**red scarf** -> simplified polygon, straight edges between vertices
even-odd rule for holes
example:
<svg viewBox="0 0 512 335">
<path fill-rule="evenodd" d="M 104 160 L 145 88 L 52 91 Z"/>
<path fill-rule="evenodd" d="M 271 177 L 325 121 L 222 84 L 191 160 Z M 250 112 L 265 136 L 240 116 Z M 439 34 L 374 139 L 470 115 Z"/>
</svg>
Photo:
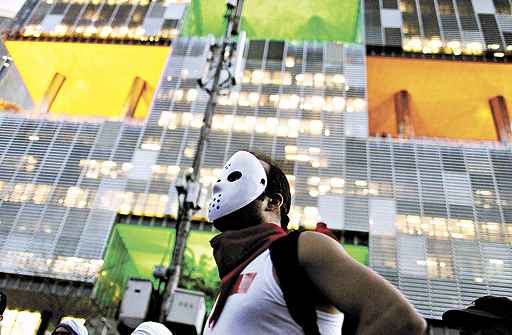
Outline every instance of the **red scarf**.
<svg viewBox="0 0 512 335">
<path fill-rule="evenodd" d="M 242 270 L 259 255 L 269 248 L 274 241 L 286 235 L 286 232 L 278 226 L 273 224 L 261 224 L 240 230 L 231 231 L 227 231 L 213 238 L 210 243 L 214 251 L 214 257 L 217 264 L 221 280 L 220 291 L 215 307 L 210 317 L 209 326 L 211 329 L 218 319 L 223 309 L 228 297 Z"/>
</svg>

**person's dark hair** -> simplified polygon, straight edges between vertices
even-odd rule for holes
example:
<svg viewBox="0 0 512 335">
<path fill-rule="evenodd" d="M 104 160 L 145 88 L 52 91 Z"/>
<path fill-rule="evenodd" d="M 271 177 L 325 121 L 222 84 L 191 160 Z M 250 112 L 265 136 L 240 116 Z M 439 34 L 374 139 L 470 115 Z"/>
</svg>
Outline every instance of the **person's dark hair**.
<svg viewBox="0 0 512 335">
<path fill-rule="evenodd" d="M 275 198 L 276 194 L 280 194 L 283 198 L 283 203 L 280 210 L 281 218 L 281 227 L 286 230 L 289 222 L 288 214 L 291 207 L 291 195 L 289 183 L 286 176 L 277 163 L 268 156 L 262 153 L 256 152 L 249 152 L 260 160 L 270 165 L 270 169 L 267 173 L 267 186 L 264 192 L 254 201 L 242 208 L 236 211 L 218 219 L 213 222 L 214 226 L 218 229 L 223 230 L 224 227 L 229 227 L 231 222 L 237 222 L 240 224 L 237 228 L 245 228 L 254 225 L 255 221 L 258 222 L 260 221 L 258 209 L 256 205 L 256 201 L 262 201 L 265 195 L 271 198 Z"/>
<path fill-rule="evenodd" d="M 280 194 L 283 198 L 283 204 L 281 208 L 281 227 L 286 230 L 289 222 L 289 218 L 288 215 L 291 208 L 291 197 L 290 186 L 287 178 L 285 174 L 277 163 L 264 153 L 256 152 L 250 152 L 260 160 L 265 162 L 270 165 L 270 170 L 267 175 L 268 183 L 266 188 L 264 192 L 261 197 L 265 195 L 271 198 L 274 198 L 276 194 Z"/>
</svg>

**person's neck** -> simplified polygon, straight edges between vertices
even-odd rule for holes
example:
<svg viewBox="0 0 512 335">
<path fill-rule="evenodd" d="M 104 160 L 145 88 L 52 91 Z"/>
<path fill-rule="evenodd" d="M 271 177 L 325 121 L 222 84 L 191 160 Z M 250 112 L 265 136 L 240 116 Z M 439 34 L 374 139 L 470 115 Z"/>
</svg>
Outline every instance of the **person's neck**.
<svg viewBox="0 0 512 335">
<path fill-rule="evenodd" d="M 230 227 L 234 227 L 235 228 L 230 228 L 220 231 L 223 233 L 231 231 L 238 231 L 251 228 L 265 224 L 270 224 L 279 227 L 281 227 L 280 223 L 270 222 L 261 222 L 251 225 L 246 225 L 240 226 L 240 224 L 230 224 L 226 226 Z"/>
</svg>

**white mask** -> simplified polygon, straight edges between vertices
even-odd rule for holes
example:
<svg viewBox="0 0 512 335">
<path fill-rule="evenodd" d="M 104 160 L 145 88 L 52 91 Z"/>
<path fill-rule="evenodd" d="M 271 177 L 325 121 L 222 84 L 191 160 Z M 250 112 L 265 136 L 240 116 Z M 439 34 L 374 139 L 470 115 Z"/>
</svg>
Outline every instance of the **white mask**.
<svg viewBox="0 0 512 335">
<path fill-rule="evenodd" d="M 173 335 L 171 331 L 169 331 L 167 327 L 166 327 L 162 324 L 155 322 L 143 322 L 133 331 L 131 335 Z"/>
<path fill-rule="evenodd" d="M 222 172 L 214 186 L 212 199 L 208 207 L 208 220 L 213 221 L 234 212 L 244 207 L 259 197 L 265 190 L 267 183 L 267 178 L 265 170 L 259 160 L 255 156 L 248 152 L 244 151 L 239 151 L 230 158 L 223 169 Z"/>
<path fill-rule="evenodd" d="M 60 323 L 63 324 L 70 328 L 78 335 L 88 335 L 88 331 L 86 327 L 81 323 L 75 320 L 66 320 Z"/>
</svg>

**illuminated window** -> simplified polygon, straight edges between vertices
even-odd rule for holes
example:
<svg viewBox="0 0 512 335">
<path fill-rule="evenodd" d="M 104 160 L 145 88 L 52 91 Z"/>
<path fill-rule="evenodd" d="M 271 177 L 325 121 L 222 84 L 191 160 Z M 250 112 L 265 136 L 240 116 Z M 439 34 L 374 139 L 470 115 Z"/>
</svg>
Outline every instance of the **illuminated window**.
<svg viewBox="0 0 512 335">
<path fill-rule="evenodd" d="M 263 82 L 265 75 L 265 73 L 264 72 L 260 70 L 255 70 L 257 71 L 253 71 L 252 76 L 252 84 L 257 85 L 261 85 Z"/>
<path fill-rule="evenodd" d="M 487 263 L 486 266 L 488 274 L 492 277 L 499 277 L 503 276 L 504 271 L 505 267 L 505 262 L 503 259 L 499 258 L 489 258 Z"/>
<path fill-rule="evenodd" d="M 219 131 L 231 131 L 246 133 L 262 133 L 284 137 L 296 138 L 301 133 L 318 136 L 322 135 L 325 129 L 322 121 L 318 120 L 303 120 L 278 118 L 272 117 L 268 118 L 249 116 L 220 115 L 218 114 L 213 116 L 212 129 Z M 186 127 L 201 128 L 203 120 L 201 114 L 170 112 L 163 112 L 158 122 L 161 127 L 166 127 L 169 129 L 175 129 L 178 127 Z M 142 147 L 149 150 L 159 150 L 160 146 L 157 140 L 152 140 L 148 139 Z M 258 94 L 246 95 L 244 94 L 242 98 L 249 105 L 257 103 Z M 297 96 L 288 96 L 291 98 L 286 103 L 291 104 L 295 104 L 297 100 Z"/>
<path fill-rule="evenodd" d="M 279 100 L 278 108 L 282 109 L 297 109 L 300 102 L 300 97 L 297 95 L 283 95 Z"/>
<path fill-rule="evenodd" d="M 251 107 L 255 107 L 258 106 L 259 98 L 260 97 L 259 93 L 255 92 L 250 92 L 248 96 L 249 104 Z"/>
<path fill-rule="evenodd" d="M 452 237 L 452 238 L 463 239 L 474 239 L 475 233 L 475 226 L 472 220 L 460 220 L 452 219 L 448 221 L 448 228 Z"/>
<path fill-rule="evenodd" d="M 330 85 L 335 86 L 342 87 L 345 83 L 345 77 L 341 74 L 336 74 L 332 76 L 331 82 L 332 84 Z"/>
<path fill-rule="evenodd" d="M 453 275 L 453 270 L 450 257 L 443 257 L 437 256 L 439 257 L 428 257 L 426 261 L 417 261 L 418 265 L 427 265 L 427 271 L 429 278 L 451 278 Z"/>
<path fill-rule="evenodd" d="M 287 72 L 283 73 L 282 74 L 282 85 L 292 85 L 292 77 L 291 73 Z"/>
<path fill-rule="evenodd" d="M 467 220 L 450 219 L 442 218 L 422 217 L 411 215 L 398 215 L 396 221 L 396 225 L 400 232 L 412 235 L 424 235 L 429 237 L 432 239 L 446 239 L 450 237 L 456 239 L 474 239 L 475 233 L 475 226 L 472 220 Z"/>
<path fill-rule="evenodd" d="M 322 121 L 318 120 L 311 120 L 309 124 L 309 129 L 311 134 L 316 135 L 322 135 L 323 125 Z"/>
<path fill-rule="evenodd" d="M 133 208 L 132 213 L 135 215 L 142 216 L 144 213 L 146 199 L 146 195 L 142 193 L 138 193 L 140 194 L 137 194 L 135 202 Z"/>
<path fill-rule="evenodd" d="M 320 218 L 318 207 L 304 207 L 303 212 L 302 221 L 303 225 L 307 228 L 312 228 L 316 227 L 317 222 L 319 222 Z"/>
<path fill-rule="evenodd" d="M 159 217 L 163 217 L 164 215 L 166 205 L 168 201 L 168 196 L 166 195 L 154 194 L 148 194 L 144 210 L 144 215 L 146 216 L 155 217 L 153 216 Z"/>
<path fill-rule="evenodd" d="M 82 189 L 78 187 L 70 187 L 67 192 L 64 201 L 63 205 L 67 207 L 71 207 L 84 208 L 87 206 L 87 202 L 89 193 L 89 190 L 85 189 Z"/>
<path fill-rule="evenodd" d="M 14 187 L 13 191 L 9 199 L 12 202 L 20 202 L 22 196 L 25 191 L 25 185 L 23 184 L 15 184 Z"/>
<path fill-rule="evenodd" d="M 218 98 L 218 104 L 224 106 L 237 106 L 250 107 L 265 106 L 282 109 L 295 109 L 299 108 L 312 111 L 319 112 L 323 110 L 331 112 L 343 112 L 346 106 L 347 112 L 362 112 L 366 111 L 366 100 L 359 98 L 352 98 L 347 101 L 344 97 L 338 96 L 311 96 L 301 97 L 295 94 L 281 94 L 261 95 L 256 92 L 232 92 L 228 95 L 223 95 Z M 173 98 L 177 101 L 181 101 L 183 94 L 183 90 L 169 91 L 168 93 L 160 92 L 157 97 L 159 100 L 170 100 Z M 167 123 L 172 123 L 172 112 L 163 112 L 160 121 L 160 125 Z M 192 103 L 197 98 L 198 90 L 192 89 L 187 91 L 187 102 Z M 292 79 L 288 74 L 281 78 L 282 73 L 278 73 L 280 80 L 287 82 Z"/>
<path fill-rule="evenodd" d="M 111 161 L 84 160 L 83 160 L 80 161 L 80 166 L 85 174 L 85 177 L 95 179 L 103 177 L 117 178 L 126 177 L 128 171 L 131 169 L 132 165 L 131 163 L 119 163 Z"/>
<path fill-rule="evenodd" d="M 342 97 L 333 97 L 331 101 L 333 111 L 338 112 L 342 112 L 345 108 L 345 99 Z"/>
<path fill-rule="evenodd" d="M 304 74 L 300 74 L 296 75 L 296 81 L 298 86 L 313 86 L 313 77 L 311 73 L 306 73 Z"/>
<path fill-rule="evenodd" d="M 185 157 L 189 158 L 193 158 L 195 153 L 194 148 L 192 147 L 187 147 L 186 149 L 185 147 L 184 153 Z"/>
<path fill-rule="evenodd" d="M 287 57 L 286 60 L 286 67 L 291 68 L 295 66 L 295 58 L 291 57 Z"/>
<path fill-rule="evenodd" d="M 272 75 L 272 84 L 275 85 L 282 85 L 282 77 L 280 72 L 273 72 Z"/>
<path fill-rule="evenodd" d="M 324 87 L 325 81 L 325 75 L 322 73 L 316 73 L 314 76 L 314 86 L 317 87 L 321 88 Z"/>
<path fill-rule="evenodd" d="M 190 102 L 195 101 L 197 97 L 198 93 L 196 89 L 190 89 L 187 94 L 187 101 Z"/>
<path fill-rule="evenodd" d="M 24 157 L 23 155 L 20 161 L 20 165 L 23 170 L 27 172 L 33 172 L 35 169 L 37 165 L 38 161 L 36 157 L 29 155 L 25 155 Z"/>
<path fill-rule="evenodd" d="M 249 84 L 251 81 L 252 72 L 249 70 L 245 70 L 243 74 L 243 78 L 242 83 L 245 84 Z"/>
<path fill-rule="evenodd" d="M 45 204 L 48 200 L 49 195 L 51 188 L 50 186 L 46 185 L 38 185 L 35 187 L 35 191 L 33 197 L 33 202 L 36 204 Z"/>
<path fill-rule="evenodd" d="M 479 224 L 480 233 L 482 238 L 487 240 L 494 241 L 501 241 L 503 236 L 504 235 L 500 232 L 502 231 L 501 226 L 499 223 L 493 222 L 483 222 Z"/>
<path fill-rule="evenodd" d="M 310 163 L 312 167 L 317 168 L 322 167 L 326 167 L 328 163 L 326 159 L 322 157 L 320 148 L 311 147 L 307 148 L 299 148 L 295 146 L 289 145 L 285 147 L 285 158 L 286 160 Z M 320 192 L 324 193 L 330 190 L 330 186 L 328 190 L 324 186 Z M 314 183 L 312 180 L 316 180 L 315 176 L 313 179 L 308 181 L 308 184 Z M 329 185 L 328 180 L 324 185 Z M 318 179 L 318 180 L 320 184 L 320 179 Z"/>
<path fill-rule="evenodd" d="M 153 151 L 159 151 L 161 148 L 159 141 L 159 139 L 153 138 L 147 138 L 141 145 L 141 149 Z"/>
<path fill-rule="evenodd" d="M 121 202 L 120 206 L 118 210 L 120 214 L 124 214 L 125 215 L 129 214 L 132 210 L 134 200 L 135 196 L 133 192 L 123 192 L 120 194 L 121 198 Z"/>
<path fill-rule="evenodd" d="M 26 183 L 24 192 L 22 195 L 20 199 L 21 202 L 25 202 L 32 198 L 32 195 L 35 189 L 35 185 L 33 184 L 27 184 Z"/>
<path fill-rule="evenodd" d="M 363 99 L 358 98 L 354 99 L 350 99 L 347 108 L 347 112 L 364 112 L 366 109 L 366 101 Z"/>
</svg>

